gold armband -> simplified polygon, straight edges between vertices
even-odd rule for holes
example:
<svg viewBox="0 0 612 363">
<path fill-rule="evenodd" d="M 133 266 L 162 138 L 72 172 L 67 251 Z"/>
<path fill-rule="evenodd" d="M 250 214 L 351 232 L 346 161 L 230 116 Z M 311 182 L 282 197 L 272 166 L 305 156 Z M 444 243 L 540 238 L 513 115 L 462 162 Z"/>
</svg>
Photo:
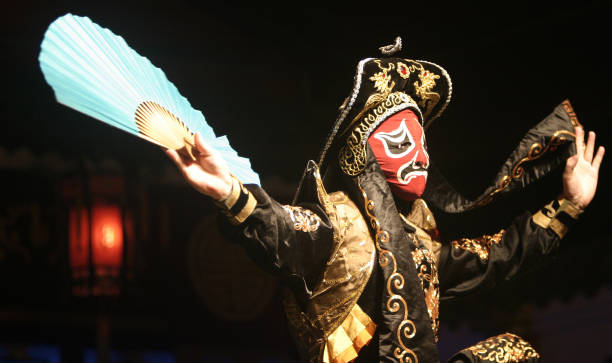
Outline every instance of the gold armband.
<svg viewBox="0 0 612 363">
<path fill-rule="evenodd" d="M 220 201 L 215 201 L 215 203 L 228 218 L 232 224 L 237 225 L 245 221 L 251 214 L 257 205 L 257 201 L 250 191 L 244 187 L 240 181 L 236 178 L 232 176 L 232 186 L 229 195 L 224 199 Z"/>
<path fill-rule="evenodd" d="M 570 201 L 562 197 L 561 198 L 554 200 L 532 216 L 534 223 L 541 227 L 550 229 L 562 239 L 568 231 L 568 227 L 575 221 L 577 220 L 579 216 L 583 211 L 577 207 Z"/>
</svg>

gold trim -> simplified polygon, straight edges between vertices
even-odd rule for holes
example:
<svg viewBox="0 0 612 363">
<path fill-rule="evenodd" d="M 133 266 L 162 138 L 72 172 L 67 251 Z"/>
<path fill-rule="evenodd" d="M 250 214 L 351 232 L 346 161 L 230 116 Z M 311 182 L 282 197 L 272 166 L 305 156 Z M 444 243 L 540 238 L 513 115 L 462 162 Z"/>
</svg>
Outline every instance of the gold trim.
<svg viewBox="0 0 612 363">
<path fill-rule="evenodd" d="M 244 207 L 237 215 L 230 218 L 230 222 L 237 225 L 245 221 L 253 212 L 257 205 L 257 201 L 253 195 L 247 190 L 242 186 L 243 190 L 249 195 L 247 202 Z"/>
<path fill-rule="evenodd" d="M 505 333 L 498 336 L 492 337 L 464 350 L 465 351 L 469 350 L 474 356 L 488 362 L 504 363 L 517 362 L 522 362 L 528 359 L 540 358 L 540 356 L 534 348 L 529 343 L 518 336 L 510 333 Z"/>
<path fill-rule="evenodd" d="M 577 116 L 569 100 L 568 101 L 567 99 L 562 102 L 562 106 L 566 112 L 569 116 L 573 126 L 575 127 L 582 126 L 578 120 Z"/>
<path fill-rule="evenodd" d="M 436 262 L 433 253 L 425 247 L 417 247 L 412 252 L 412 258 L 415 264 L 416 271 L 420 281 L 421 288 L 424 292 L 426 305 L 431 322 L 432 329 L 434 336 L 434 341 L 438 343 L 439 317 L 439 280 Z M 427 286 L 425 286 L 425 282 L 427 282 Z"/>
<path fill-rule="evenodd" d="M 380 223 L 373 213 L 374 205 L 374 201 L 370 200 L 361 185 L 358 179 L 357 184 L 364 199 L 366 213 L 370 221 L 371 226 L 375 231 L 375 246 L 379 253 L 379 264 L 383 269 L 391 265 L 392 271 L 385 284 L 387 292 L 390 295 L 385 304 L 386 309 L 392 313 L 397 313 L 403 309 L 403 318 L 396 330 L 397 340 L 400 346 L 393 350 L 394 357 L 403 362 L 418 363 L 418 357 L 416 353 L 405 345 L 402 338 L 412 339 L 417 331 L 414 322 L 408 319 L 408 305 L 404 298 L 394 288 L 400 290 L 403 288 L 405 280 L 403 275 L 397 271 L 397 262 L 393 253 L 382 246 L 390 240 L 389 233 L 381 228 Z"/>
<path fill-rule="evenodd" d="M 481 260 L 486 262 L 489 258 L 490 248 L 494 245 L 499 244 L 505 232 L 504 228 L 502 230 L 494 235 L 485 235 L 481 237 L 472 239 L 466 238 L 462 238 L 458 241 L 452 241 L 452 246 L 455 248 L 459 248 L 470 252 L 478 255 Z"/>
<path fill-rule="evenodd" d="M 550 225 L 551 219 L 551 218 L 547 216 L 540 210 L 537 211 L 532 217 L 532 219 L 534 223 L 542 228 L 546 229 Z"/>
<path fill-rule="evenodd" d="M 365 114 L 373 108 L 378 106 L 389 96 L 388 92 L 387 94 L 375 93 L 370 96 L 367 100 L 363 108 L 353 119 L 346 127 L 345 130 L 338 136 L 340 137 L 344 136 L 348 131 L 350 131 L 352 126 Z"/>
<path fill-rule="evenodd" d="M 553 207 L 554 201 L 551 201 L 542 208 L 535 213 L 532 217 L 533 222 L 537 225 L 545 229 L 547 229 L 549 226 L 556 213 L 555 209 Z"/>
<path fill-rule="evenodd" d="M 570 200 L 563 198 L 563 199 L 559 201 L 560 205 L 559 210 L 558 208 L 557 214 L 561 213 L 559 212 L 564 212 L 568 214 L 572 219 L 577 220 L 579 217 L 583 212 L 583 210 L 582 210 L 573 204 Z"/>
<path fill-rule="evenodd" d="M 405 109 L 412 105 L 417 109 L 416 105 L 410 96 L 402 92 L 395 92 L 388 95 L 381 104 L 365 116 L 361 122 L 356 126 L 348 137 L 344 146 L 340 149 L 339 156 L 339 165 L 341 170 L 346 174 L 350 176 L 355 176 L 360 174 L 365 169 L 366 161 L 367 139 L 375 127 L 381 122 L 392 114 Z"/>
<path fill-rule="evenodd" d="M 362 348 L 370 342 L 374 335 L 376 329 L 376 325 L 366 313 L 361 309 L 359 305 L 355 304 L 348 315 L 337 328 L 326 339 L 326 343 L 323 358 L 323 363 L 346 363 L 355 359 Z"/>
<path fill-rule="evenodd" d="M 418 242 L 412 256 L 424 295 L 427 308 L 432 324 L 432 330 L 434 334 L 434 341 L 438 342 L 439 318 L 439 279 L 437 270 L 438 266 L 441 244 L 433 239 L 437 232 L 437 228 L 435 220 L 424 199 L 416 199 L 413 203 L 410 212 L 407 216 L 400 214 L 400 216 L 407 225 L 411 226 L 416 230 L 414 233 Z"/>
<path fill-rule="evenodd" d="M 257 200 L 253 195 L 236 177 L 232 175 L 232 188 L 228 197 L 220 201 L 214 201 L 215 205 L 222 209 L 222 213 L 226 215 L 231 223 L 235 225 L 241 224 L 243 222 L 252 214 L 257 205 Z M 230 211 L 233 208 L 243 194 L 249 195 L 247 201 L 240 211 L 236 215 L 232 215 Z"/>
<path fill-rule="evenodd" d="M 352 361 L 357 358 L 358 354 L 357 350 L 352 346 L 351 346 L 337 357 L 333 359 L 333 363 L 348 363 Z M 324 363 L 326 362 L 325 360 Z"/>
<path fill-rule="evenodd" d="M 220 201 L 216 201 L 216 204 L 228 210 L 230 210 L 235 204 L 239 198 L 241 191 L 240 182 L 234 177 L 232 177 L 232 184 L 231 188 L 230 193 L 226 198 Z"/>
<path fill-rule="evenodd" d="M 318 166 L 315 166 L 313 173 L 317 187 L 317 197 L 320 203 L 323 207 L 327 215 L 330 220 L 337 220 L 338 216 L 337 209 L 332 201 L 323 184 Z M 337 253 L 342 244 L 344 236 L 341 230 L 340 223 L 339 219 L 337 224 L 332 223 L 333 233 L 333 239 L 335 247 L 331 256 L 336 256 Z M 332 263 L 328 260 L 328 264 Z"/>
<path fill-rule="evenodd" d="M 549 227 L 553 232 L 559 236 L 559 238 L 563 238 L 567 233 L 568 231 L 568 227 L 563 224 L 562 222 L 557 219 L 552 219 L 549 225 Z"/>
<path fill-rule="evenodd" d="M 567 233 L 569 229 L 563 222 L 556 218 L 561 212 L 565 213 L 575 220 L 577 220 L 583 211 L 578 208 L 570 201 L 562 197 L 561 199 L 557 200 L 558 206 L 556 210 L 554 209 L 555 201 L 550 202 L 544 207 L 536 212 L 532 217 L 533 222 L 537 225 L 545 229 L 550 229 L 562 239 Z"/>
<path fill-rule="evenodd" d="M 567 142 L 569 140 L 561 136 L 570 136 L 575 138 L 575 134 L 566 130 L 558 130 L 553 135 L 548 143 L 543 148 L 542 144 L 537 142 L 532 144 L 529 150 L 528 155 L 519 160 L 513 167 L 510 174 L 502 177 L 496 189 L 473 206 L 472 208 L 480 207 L 489 204 L 493 199 L 495 195 L 503 191 L 504 189 L 508 188 L 512 180 L 521 178 L 524 173 L 524 169 L 523 165 L 527 162 L 539 159 L 541 157 L 548 152 L 556 150 L 559 146 Z"/>
</svg>

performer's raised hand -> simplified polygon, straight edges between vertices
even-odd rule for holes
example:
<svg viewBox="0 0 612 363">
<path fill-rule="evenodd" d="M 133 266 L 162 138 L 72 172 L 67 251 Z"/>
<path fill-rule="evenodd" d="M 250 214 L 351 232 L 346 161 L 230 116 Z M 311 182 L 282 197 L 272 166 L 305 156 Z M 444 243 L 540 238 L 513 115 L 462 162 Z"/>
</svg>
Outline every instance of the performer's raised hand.
<svg viewBox="0 0 612 363">
<path fill-rule="evenodd" d="M 576 155 L 567 159 L 566 166 L 563 175 L 563 184 L 565 197 L 578 207 L 584 209 L 592 200 L 595 194 L 598 178 L 598 173 L 605 151 L 603 146 L 599 147 L 595 156 L 593 156 L 595 147 L 595 132 L 590 130 L 586 146 L 584 142 L 584 129 L 581 127 L 575 127 L 576 141 Z"/>
<path fill-rule="evenodd" d="M 197 161 L 189 160 L 181 156 L 176 150 L 169 149 L 165 152 L 177 165 L 182 174 L 193 187 L 200 192 L 216 200 L 222 200 L 230 194 L 232 183 L 232 178 L 225 162 L 214 149 L 207 147 L 203 141 L 201 136 L 198 132 L 194 138 L 198 154 L 196 155 Z"/>
</svg>

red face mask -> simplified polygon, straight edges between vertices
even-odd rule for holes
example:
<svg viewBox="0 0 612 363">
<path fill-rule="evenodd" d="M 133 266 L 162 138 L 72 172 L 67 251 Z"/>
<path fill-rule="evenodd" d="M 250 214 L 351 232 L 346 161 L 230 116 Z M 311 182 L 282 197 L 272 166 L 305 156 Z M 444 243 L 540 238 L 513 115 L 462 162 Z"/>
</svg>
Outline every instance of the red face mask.
<svg viewBox="0 0 612 363">
<path fill-rule="evenodd" d="M 426 150 L 424 131 L 418 120 L 417 116 L 410 110 L 404 110 L 383 121 L 370 136 L 368 142 L 381 168 L 384 173 L 393 193 L 398 197 L 407 201 L 411 201 L 420 197 L 424 193 L 427 177 L 427 171 L 429 164 L 429 157 Z"/>
</svg>

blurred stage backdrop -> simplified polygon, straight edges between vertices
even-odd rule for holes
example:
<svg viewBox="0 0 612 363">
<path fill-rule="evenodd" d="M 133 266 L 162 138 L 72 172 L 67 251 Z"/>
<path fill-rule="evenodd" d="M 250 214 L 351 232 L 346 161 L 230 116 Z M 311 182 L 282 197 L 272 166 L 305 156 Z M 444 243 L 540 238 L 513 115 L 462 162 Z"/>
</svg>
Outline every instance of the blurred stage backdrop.
<svg viewBox="0 0 612 363">
<path fill-rule="evenodd" d="M 392 42 L 398 34 L 405 40 L 402 56 L 429 60 L 444 66 L 453 78 L 453 99 L 445 114 L 428 130 L 429 153 L 445 174 L 467 195 L 476 193 L 489 181 L 526 130 L 548 114 L 559 103 L 569 97 L 584 127 L 598 131 L 598 142 L 612 148 L 610 135 L 609 60 L 604 54 L 609 44 L 608 1 L 591 1 L 537 6 L 517 2 L 468 7 L 464 4 L 423 6 L 408 2 L 371 3 L 367 8 L 313 8 L 291 3 L 288 8 L 205 6 L 186 2 L 74 1 L 21 1 L 3 5 L 0 39 L 2 77 L 0 147 L 0 298 L 0 362 L 296 362 L 296 354 L 286 330 L 280 302 L 281 290 L 276 279 L 253 266 L 239 247 L 220 240 L 210 227 L 216 217 L 211 203 L 188 186 L 161 150 L 56 103 L 39 69 L 37 58 L 44 30 L 55 18 L 68 12 L 85 16 L 123 36 L 133 48 L 163 69 L 178 88 L 202 112 L 218 134 L 227 134 L 236 151 L 250 158 L 266 189 L 281 202 L 289 202 L 307 160 L 315 159 L 338 108 L 351 89 L 354 69 L 359 59 L 378 55 L 378 47 Z M 490 335 L 511 331 L 529 339 L 548 362 L 611 362 L 612 356 L 612 277 L 609 220 L 611 155 L 605 156 L 597 198 L 565 240 L 556 261 L 494 291 L 441 305 L 441 359 Z M 461 218 L 438 215 L 443 238 L 495 232 L 523 209 L 537 209 L 534 197 L 554 197 L 561 189 L 559 173 L 525 191 L 502 200 L 495 206 Z"/>
</svg>

